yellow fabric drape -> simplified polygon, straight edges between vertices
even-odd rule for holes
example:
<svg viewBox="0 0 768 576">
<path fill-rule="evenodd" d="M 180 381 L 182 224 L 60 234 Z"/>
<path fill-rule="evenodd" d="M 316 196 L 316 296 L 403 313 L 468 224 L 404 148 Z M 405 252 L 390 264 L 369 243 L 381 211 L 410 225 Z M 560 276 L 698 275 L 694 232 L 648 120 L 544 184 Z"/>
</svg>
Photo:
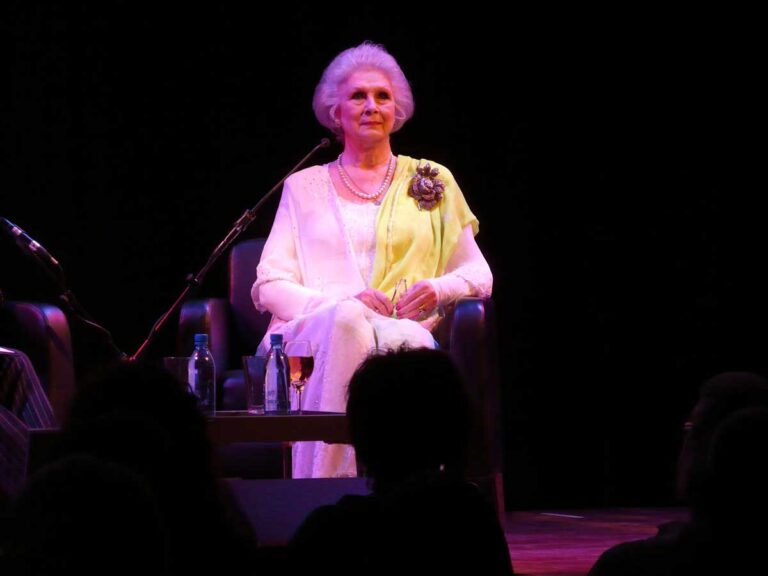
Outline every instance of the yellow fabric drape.
<svg viewBox="0 0 768 576">
<path fill-rule="evenodd" d="M 449 170 L 440 164 L 424 159 L 418 160 L 400 154 L 391 187 L 383 202 L 376 221 L 376 251 L 371 286 L 391 296 L 400 278 L 405 278 L 410 288 L 417 281 L 442 275 L 459 239 L 461 232 L 466 225 L 471 224 L 475 235 L 479 229 L 479 222 L 468 206 L 460 189 Z M 419 210 L 417 200 L 408 195 L 411 179 L 416 173 L 416 168 L 428 162 L 439 171 L 437 178 L 445 184 L 444 198 L 431 210 Z"/>
</svg>

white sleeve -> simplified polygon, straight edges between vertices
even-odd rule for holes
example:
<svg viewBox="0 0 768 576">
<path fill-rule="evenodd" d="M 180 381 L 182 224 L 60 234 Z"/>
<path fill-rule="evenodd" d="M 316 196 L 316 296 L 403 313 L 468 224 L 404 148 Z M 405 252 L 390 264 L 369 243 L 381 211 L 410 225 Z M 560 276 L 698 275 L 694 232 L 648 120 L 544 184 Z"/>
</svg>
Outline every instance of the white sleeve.
<svg viewBox="0 0 768 576">
<path fill-rule="evenodd" d="M 307 287 L 303 285 L 300 265 L 297 251 L 293 220 L 290 207 L 290 191 L 288 182 L 286 182 L 272 228 L 265 244 L 257 270 L 257 279 L 250 292 L 255 306 L 259 311 L 268 311 L 282 320 L 289 321 L 298 316 L 309 313 L 321 306 L 335 300 L 321 292 Z"/>
<path fill-rule="evenodd" d="M 430 280 L 437 293 L 439 305 L 447 305 L 459 298 L 465 296 L 489 297 L 492 293 L 493 277 L 489 266 L 476 243 L 471 225 L 467 225 L 462 231 L 454 251 L 447 265 L 445 275 Z"/>
<path fill-rule="evenodd" d="M 289 321 L 301 315 L 308 314 L 322 306 L 337 300 L 320 292 L 286 280 L 274 280 L 262 285 L 259 289 L 259 293 L 261 308 L 257 304 L 258 309 L 270 311 L 275 316 L 285 321 Z"/>
</svg>

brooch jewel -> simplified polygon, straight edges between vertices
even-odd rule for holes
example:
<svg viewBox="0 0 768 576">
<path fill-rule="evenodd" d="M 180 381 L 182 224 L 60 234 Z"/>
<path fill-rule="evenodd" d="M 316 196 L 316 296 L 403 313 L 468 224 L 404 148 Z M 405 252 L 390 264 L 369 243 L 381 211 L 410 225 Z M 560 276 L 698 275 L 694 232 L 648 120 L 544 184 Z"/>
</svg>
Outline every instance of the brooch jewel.
<svg viewBox="0 0 768 576">
<path fill-rule="evenodd" d="M 417 200 L 419 210 L 431 210 L 439 203 L 443 196 L 444 184 L 437 176 L 440 171 L 436 168 L 432 168 L 427 162 L 424 166 L 417 167 L 416 172 L 412 179 L 408 194 L 410 196 Z"/>
</svg>

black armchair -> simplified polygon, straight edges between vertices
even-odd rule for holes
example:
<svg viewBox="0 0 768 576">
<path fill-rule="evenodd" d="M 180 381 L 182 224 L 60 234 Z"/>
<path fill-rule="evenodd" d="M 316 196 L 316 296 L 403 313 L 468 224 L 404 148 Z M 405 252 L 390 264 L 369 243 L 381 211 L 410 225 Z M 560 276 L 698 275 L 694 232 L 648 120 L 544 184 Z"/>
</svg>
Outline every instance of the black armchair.
<svg viewBox="0 0 768 576">
<path fill-rule="evenodd" d="M 244 410 L 246 405 L 244 379 L 241 363 L 242 356 L 255 353 L 259 343 L 266 332 L 271 317 L 270 313 L 260 313 L 255 309 L 250 294 L 251 288 L 256 278 L 256 271 L 265 239 L 244 240 L 233 246 L 228 259 L 228 298 L 217 298 L 194 300 L 184 303 L 181 309 L 176 346 L 178 355 L 188 355 L 193 348 L 194 333 L 209 333 L 209 343 L 217 369 L 218 390 L 217 407 L 221 410 Z"/>
<path fill-rule="evenodd" d="M 4 304 L 0 301 L 0 462 L 0 507 L 7 498 L 17 495 L 26 481 L 27 474 L 47 462 L 56 447 L 50 442 L 45 442 L 47 437 L 33 434 L 53 428 L 64 418 L 75 388 L 75 375 L 72 357 L 72 345 L 67 318 L 59 308 L 48 304 L 10 301 Z"/>
<path fill-rule="evenodd" d="M 458 301 L 448 312 L 436 336 L 442 348 L 448 350 L 466 379 L 478 416 L 472 432 L 472 453 L 468 471 L 470 477 L 476 482 L 503 516 L 504 502 L 502 479 L 502 456 L 495 330 L 492 300 L 476 298 L 465 298 Z M 241 355 L 253 354 L 266 331 L 270 318 L 270 314 L 258 312 L 253 305 L 250 294 L 265 239 L 244 240 L 235 245 L 229 255 L 228 268 L 229 274 L 228 299 L 220 298 L 188 301 L 181 310 L 176 353 L 187 354 L 192 348 L 194 333 L 208 332 L 213 355 L 219 370 L 218 407 L 224 410 L 245 410 L 244 382 L 240 363 Z"/>
<path fill-rule="evenodd" d="M 71 399 L 75 392 L 75 371 L 73 358 L 72 341 L 68 320 L 62 310 L 52 304 L 10 301 L 0 309 L 0 344 L 20 350 L 28 356 L 43 387 L 57 420 L 61 422 L 66 415 Z"/>
</svg>

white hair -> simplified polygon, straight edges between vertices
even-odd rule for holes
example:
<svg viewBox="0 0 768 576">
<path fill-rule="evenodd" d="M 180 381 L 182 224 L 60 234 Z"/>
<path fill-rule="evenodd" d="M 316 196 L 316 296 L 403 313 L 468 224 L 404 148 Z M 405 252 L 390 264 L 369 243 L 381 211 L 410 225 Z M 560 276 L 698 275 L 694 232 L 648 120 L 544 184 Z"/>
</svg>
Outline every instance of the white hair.
<svg viewBox="0 0 768 576">
<path fill-rule="evenodd" d="M 341 136 L 341 127 L 337 125 L 333 115 L 340 102 L 339 87 L 352 73 L 360 69 L 373 68 L 385 74 L 392 85 L 395 104 L 395 117 L 393 132 L 399 130 L 414 113 L 414 101 L 410 86 L 395 58 L 389 54 L 383 46 L 366 41 L 359 45 L 345 50 L 336 56 L 324 71 L 314 93 L 313 108 L 319 123 Z"/>
</svg>

